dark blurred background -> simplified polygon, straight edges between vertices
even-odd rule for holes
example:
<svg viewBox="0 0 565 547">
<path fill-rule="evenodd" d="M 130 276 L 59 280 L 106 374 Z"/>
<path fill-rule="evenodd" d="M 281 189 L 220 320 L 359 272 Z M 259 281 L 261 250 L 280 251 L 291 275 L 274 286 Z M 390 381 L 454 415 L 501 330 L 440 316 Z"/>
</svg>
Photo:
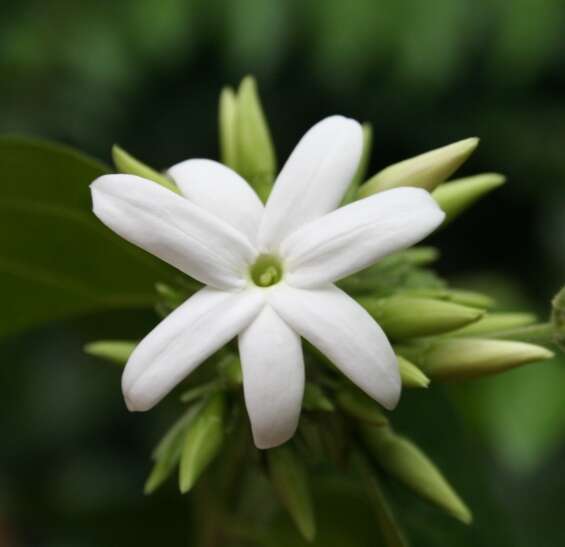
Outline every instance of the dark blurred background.
<svg viewBox="0 0 565 547">
<path fill-rule="evenodd" d="M 205 0 L 23 1 L 0 4 L 0 132 L 44 137 L 72 145 L 107 162 L 113 142 L 159 169 L 190 157 L 217 157 L 217 98 L 223 84 L 236 84 L 247 72 L 256 75 L 281 164 L 306 128 L 328 114 L 340 113 L 374 124 L 375 144 L 371 170 L 468 136 L 480 136 L 482 145 L 460 173 L 498 171 L 507 175 L 510 182 L 432 241 L 442 249 L 439 271 L 458 286 L 481 288 L 495 296 L 505 310 L 530 309 L 543 317 L 565 277 L 565 7 L 563 0 L 414 0 L 236 1 Z M 149 499 L 141 495 L 150 449 L 176 413 L 173 401 L 146 415 L 129 415 L 121 399 L 118 369 L 83 356 L 82 343 L 96 337 L 138 337 L 156 321 L 152 315 L 122 313 L 47 326 L 2 342 L 0 375 L 0 546 L 66 547 L 190 544 L 191 504 L 170 485 Z M 476 524 L 468 529 L 410 499 L 401 502 L 401 518 L 417 545 L 559 546 L 565 542 L 562 508 L 565 498 L 565 361 L 556 360 L 448 389 L 436 386 L 424 393 L 408 393 L 398 411 L 397 428 L 410 434 L 437 460 L 476 514 Z M 345 483 L 339 498 L 328 494 L 328 478 L 315 476 L 319 524 L 327 545 L 372 545 L 371 513 Z M 272 545 L 299 545 L 282 514 L 273 529 Z M 350 529 L 354 542 L 343 539 Z"/>
</svg>

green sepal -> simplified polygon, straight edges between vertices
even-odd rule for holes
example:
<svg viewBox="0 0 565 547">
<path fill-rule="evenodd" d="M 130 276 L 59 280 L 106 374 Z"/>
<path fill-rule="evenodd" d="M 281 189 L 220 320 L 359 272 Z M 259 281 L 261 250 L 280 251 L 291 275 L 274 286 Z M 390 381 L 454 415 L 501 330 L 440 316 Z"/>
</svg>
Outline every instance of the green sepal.
<svg viewBox="0 0 565 547">
<path fill-rule="evenodd" d="M 362 425 L 360 429 L 361 436 L 368 450 L 375 462 L 388 474 L 401 482 L 425 499 L 431 502 L 465 524 L 469 524 L 472 520 L 471 512 L 444 477 L 434 463 L 414 444 L 409 440 L 396 434 L 389 428 L 378 428 Z"/>
<path fill-rule="evenodd" d="M 96 357 L 108 360 L 120 365 L 124 365 L 127 361 L 138 343 L 137 341 L 123 340 L 101 340 L 86 344 L 82 350 L 87 354 Z"/>
<path fill-rule="evenodd" d="M 506 180 L 504 176 L 496 173 L 486 173 L 455 180 L 441 185 L 433 191 L 432 196 L 446 215 L 443 225 L 449 223 L 477 201 L 488 193 L 501 186 Z"/>
<path fill-rule="evenodd" d="M 270 131 L 259 98 L 256 81 L 251 76 L 247 76 L 242 81 L 238 89 L 236 113 L 236 152 L 238 171 L 256 191 L 264 203 L 267 199 L 271 190 L 277 168 L 275 153 Z"/>
<path fill-rule="evenodd" d="M 237 99 L 233 89 L 229 87 L 224 87 L 220 95 L 219 106 L 219 133 L 220 153 L 221 161 L 226 165 L 235 171 L 238 171 L 236 130 L 237 118 Z"/>
<path fill-rule="evenodd" d="M 457 380 L 478 377 L 498 373 L 526 364 L 551 358 L 554 354 L 544 347 L 519 341 L 476 338 L 443 338 L 421 341 L 396 347 L 396 351 L 406 358 L 415 363 L 428 375 L 433 379 L 450 380 Z"/>
<path fill-rule="evenodd" d="M 185 412 L 175 423 L 169 430 L 156 447 L 152 454 L 152 458 L 155 462 L 152 470 L 145 484 L 144 491 L 146 495 L 150 494 L 168 479 L 175 469 L 180 459 L 181 455 L 185 432 L 198 413 L 201 405 L 194 405 Z"/>
<path fill-rule="evenodd" d="M 182 493 L 188 492 L 194 485 L 202 473 L 215 457 L 220 449 L 224 435 L 224 420 L 225 404 L 223 395 L 215 394 L 204 404 L 193 421 L 187 429 L 183 442 L 179 470 L 179 488 Z"/>
<path fill-rule="evenodd" d="M 465 162 L 475 149 L 479 142 L 477 138 L 468 138 L 397 163 L 387 167 L 372 177 L 359 188 L 359 197 L 363 198 L 378 192 L 401 186 L 420 187 L 431 191 L 446 180 Z"/>
<path fill-rule="evenodd" d="M 363 148 L 360 160 L 356 171 L 341 204 L 346 205 L 356 200 L 359 187 L 365 178 L 367 173 L 372 148 L 373 140 L 373 131 L 370 123 L 367 122 L 362 125 L 363 133 Z"/>
<path fill-rule="evenodd" d="M 178 187 L 167 177 L 138 160 L 117 145 L 112 146 L 112 155 L 115 166 L 121 173 L 135 175 L 155 182 L 174 192 L 179 193 Z"/>
<path fill-rule="evenodd" d="M 429 386 L 430 382 L 429 378 L 415 365 L 401 356 L 397 355 L 397 358 L 403 387 L 410 388 L 426 388 Z"/>
<path fill-rule="evenodd" d="M 303 402 L 302 404 L 304 409 L 308 411 L 312 411 L 331 412 L 335 410 L 335 407 L 331 400 L 327 397 L 321 387 L 310 382 L 306 382 L 305 386 Z"/>
<path fill-rule="evenodd" d="M 298 529 L 306 540 L 312 541 L 316 533 L 316 527 L 313 509 L 313 504 L 307 477 L 307 472 L 303 462 L 289 443 L 266 451 L 270 479 L 278 498 L 289 514 Z"/>
<path fill-rule="evenodd" d="M 395 296 L 378 300 L 370 297 L 362 297 L 357 300 L 379 324 L 390 338 L 394 340 L 426 336 L 448 332 L 462 327 L 478 320 L 482 317 L 484 311 L 450 302 L 425 298 L 417 298 L 401 296 Z"/>
<path fill-rule="evenodd" d="M 336 402 L 343 413 L 357 420 L 379 427 L 387 426 L 389 421 L 376 402 L 359 390 L 350 388 L 344 388 L 337 393 Z"/>
</svg>

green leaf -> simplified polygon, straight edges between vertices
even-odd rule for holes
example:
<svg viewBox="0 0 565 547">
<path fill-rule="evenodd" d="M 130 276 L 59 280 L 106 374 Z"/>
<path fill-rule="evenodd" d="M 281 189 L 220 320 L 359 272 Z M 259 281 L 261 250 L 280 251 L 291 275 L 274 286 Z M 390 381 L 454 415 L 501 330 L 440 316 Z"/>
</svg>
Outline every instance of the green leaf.
<svg viewBox="0 0 565 547">
<path fill-rule="evenodd" d="M 0 139 L 0 163 L 2 171 L 0 185 L 0 283 L 3 288 L 3 312 L 0 318 L 0 335 L 10 334 L 44 322 L 63 319 L 80 314 L 115 309 L 152 307 L 155 281 L 170 278 L 170 268 L 122 240 L 99 222 L 91 211 L 90 182 L 109 171 L 105 166 L 69 148 L 41 141 L 5 137 Z"/>
<path fill-rule="evenodd" d="M 288 512 L 303 536 L 310 541 L 315 537 L 316 527 L 313 510 L 312 500 L 307 478 L 307 473 L 303 463 L 289 444 L 285 444 L 267 451 L 267 457 L 271 482 L 281 502 Z"/>
<path fill-rule="evenodd" d="M 184 438 L 179 473 L 179 486 L 182 493 L 188 492 L 193 486 L 202 473 L 218 453 L 222 443 L 224 434 L 224 400 L 222 394 L 216 394 L 210 398 L 200 411 L 195 419 L 189 426 Z"/>
</svg>

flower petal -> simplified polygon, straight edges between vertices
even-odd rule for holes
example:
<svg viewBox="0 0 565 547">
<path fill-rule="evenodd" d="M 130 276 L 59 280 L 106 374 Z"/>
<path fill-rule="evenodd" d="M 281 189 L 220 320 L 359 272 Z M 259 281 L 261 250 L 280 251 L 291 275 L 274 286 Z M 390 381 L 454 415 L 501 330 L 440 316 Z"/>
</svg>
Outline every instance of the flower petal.
<svg viewBox="0 0 565 547">
<path fill-rule="evenodd" d="M 277 179 L 267 202 L 259 236 L 260 247 L 267 251 L 274 251 L 279 242 L 302 225 L 329 212 L 338 206 L 358 166 L 363 146 L 362 128 L 356 121 L 340 116 L 333 116 L 323 120 L 311 128 L 300 141 L 285 164 Z"/>
<path fill-rule="evenodd" d="M 178 164 L 170 168 L 168 172 L 180 189 L 183 195 L 193 202 L 219 217 L 241 231 L 252 241 L 256 240 L 264 208 L 259 198 L 253 189 L 239 174 L 220 163 L 205 159 L 191 159 Z"/>
<path fill-rule="evenodd" d="M 168 316 L 138 344 L 128 361 L 122 379 L 122 388 L 129 410 L 145 411 L 154 406 L 194 369 L 218 349 L 244 330 L 259 312 L 264 302 L 264 294 L 259 290 L 255 289 L 233 292 L 222 291 L 206 287 L 195 294 Z"/>
<path fill-rule="evenodd" d="M 123 238 L 162 259 L 195 279 L 218 288 L 238 288 L 245 284 L 244 275 L 247 265 L 253 261 L 256 253 L 248 239 L 228 224 L 182 197 L 155 183 L 139 177 L 130 175 L 104 175 L 91 184 L 94 212 L 102 222 Z"/>
<path fill-rule="evenodd" d="M 304 365 L 300 338 L 276 313 L 270 306 L 265 306 L 260 314 L 239 337 L 239 348 L 242 365 L 245 402 L 250 419 L 255 443 L 258 448 L 265 449 L 280 445 L 293 436 L 299 419 L 304 389 Z"/>
<path fill-rule="evenodd" d="M 313 290 L 300 289 L 281 284 L 268 293 L 268 301 L 287 323 L 303 337 L 316 347 L 342 371 L 351 381 L 386 408 L 391 409 L 395 407 L 400 395 L 401 384 L 397 360 L 390 344 L 382 330 L 366 311 L 344 292 L 332 285 Z"/>
<path fill-rule="evenodd" d="M 367 267 L 391 252 L 408 247 L 421 240 L 441 224 L 445 216 L 435 201 L 426 190 L 415 188 L 397 188 L 370 196 L 341 208 L 300 228 L 283 242 L 280 249 L 287 271 L 286 281 L 290 284 L 301 287 L 319 286 L 342 278 Z"/>
</svg>

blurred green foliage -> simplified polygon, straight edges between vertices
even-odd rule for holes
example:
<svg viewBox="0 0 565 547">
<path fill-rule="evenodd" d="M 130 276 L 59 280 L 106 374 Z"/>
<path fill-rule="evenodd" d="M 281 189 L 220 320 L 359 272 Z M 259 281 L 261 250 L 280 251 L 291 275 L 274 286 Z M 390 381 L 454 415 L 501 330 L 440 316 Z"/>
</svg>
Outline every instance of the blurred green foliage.
<svg viewBox="0 0 565 547">
<path fill-rule="evenodd" d="M 391 0 L 344 2 L 182 0 L 46 1 L 24 0 L 3 5 L 0 21 L 0 132 L 34 135 L 61 141 L 109 162 L 111 145 L 117 142 L 150 165 L 163 167 L 188 157 L 217 157 L 216 110 L 220 88 L 247 73 L 256 74 L 280 159 L 284 159 L 304 129 L 325 115 L 339 112 L 373 124 L 375 153 L 370 173 L 398 160 L 476 134 L 483 139 L 468 172 L 498 170 L 509 176 L 509 184 L 435 238 L 444 255 L 439 269 L 461 285 L 488 291 L 509 311 L 525 306 L 546 315 L 549 299 L 562 283 L 565 270 L 565 4 L 560 0 Z M 81 354 L 82 343 L 95 338 L 139 338 L 156 320 L 150 313 L 123 313 L 52 325 L 5 341 L 2 349 L 0 417 L 0 546 L 72 546 L 186 544 L 200 497 L 180 498 L 173 487 L 148 498 L 141 497 L 152 445 L 177 414 L 172 400 L 146 416 L 128 415 L 121 399 L 118 371 Z M 395 416 L 396 429 L 413 437 L 434 458 L 474 509 L 477 521 L 470 530 L 434 516 L 416 500 L 395 492 L 399 517 L 418 545 L 556 546 L 563 543 L 559 509 L 565 498 L 565 427 L 562 404 L 565 365 L 558 360 L 453 388 L 408 394 Z M 373 545 L 374 518 L 357 482 L 326 477 L 321 469 L 314 482 L 320 545 L 346 545 L 352 529 L 355 545 Z M 271 530 L 265 545 L 302 545 L 287 517 L 272 507 L 258 507 L 256 501 L 265 480 L 251 477 L 247 499 L 249 516 L 260 514 Z M 30 321 L 24 301 L 34 293 L 4 283 L 1 324 Z M 39 172 L 36 179 L 52 200 L 71 200 L 69 172 L 58 181 Z M 5 214 L 0 220 L 5 250 L 18 232 Z M 34 230 L 48 251 L 49 226 L 29 226 L 22 235 L 32 241 Z M 110 269 L 103 269 L 92 280 L 118 287 Z M 16 176 L 9 181 L 18 192 Z M 6 159 L 0 163 L 4 180 Z"/>
</svg>

